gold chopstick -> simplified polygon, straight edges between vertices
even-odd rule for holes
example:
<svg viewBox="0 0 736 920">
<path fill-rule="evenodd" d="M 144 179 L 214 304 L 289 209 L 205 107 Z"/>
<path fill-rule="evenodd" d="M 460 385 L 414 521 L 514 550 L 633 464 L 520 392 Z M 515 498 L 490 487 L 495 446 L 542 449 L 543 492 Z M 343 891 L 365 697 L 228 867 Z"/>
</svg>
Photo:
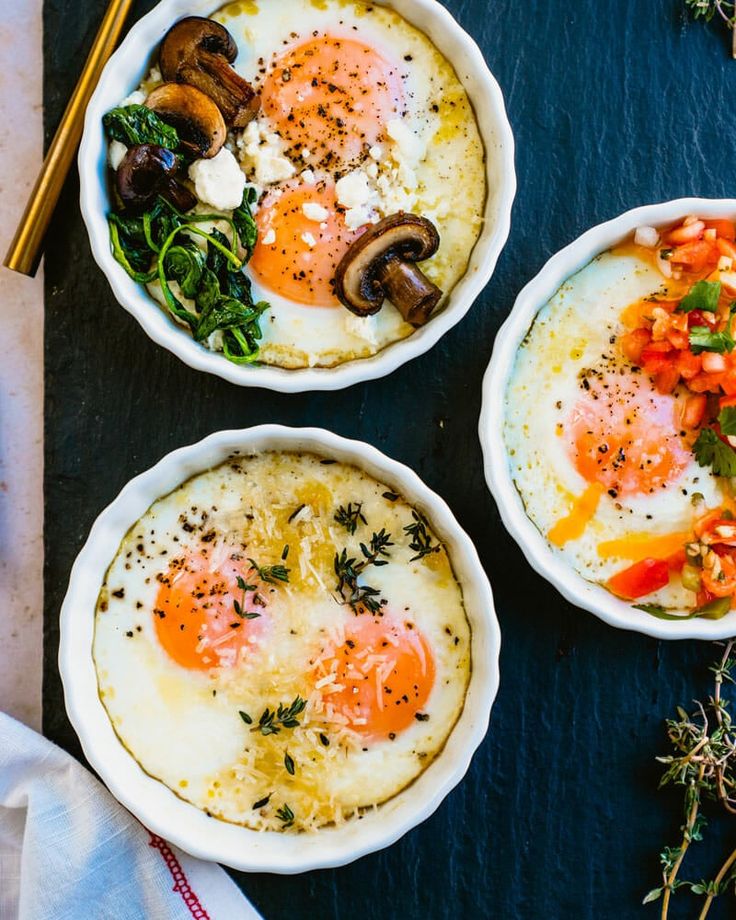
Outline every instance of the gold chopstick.
<svg viewBox="0 0 736 920">
<path fill-rule="evenodd" d="M 4 263 L 11 270 L 31 276 L 35 275 L 41 256 L 44 237 L 81 137 L 86 107 L 100 77 L 103 67 L 114 50 L 133 0 L 111 0 L 80 77 L 52 141 L 26 208 Z"/>
</svg>

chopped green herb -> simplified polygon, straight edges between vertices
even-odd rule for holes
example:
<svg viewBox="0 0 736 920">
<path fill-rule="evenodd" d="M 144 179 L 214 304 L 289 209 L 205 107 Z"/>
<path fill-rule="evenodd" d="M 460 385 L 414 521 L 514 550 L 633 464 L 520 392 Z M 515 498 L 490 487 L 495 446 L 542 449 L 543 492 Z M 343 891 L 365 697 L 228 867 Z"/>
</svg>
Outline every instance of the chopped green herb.
<svg viewBox="0 0 736 920">
<path fill-rule="evenodd" d="M 251 558 L 247 559 L 261 580 L 269 584 L 275 584 L 278 582 L 289 582 L 289 569 L 282 565 L 260 566 Z"/>
<path fill-rule="evenodd" d="M 252 806 L 253 810 L 257 810 L 267 806 L 273 793 L 269 793 L 268 795 L 262 798 L 255 802 Z"/>
<path fill-rule="evenodd" d="M 298 717 L 304 710 L 306 706 L 306 701 L 297 695 L 292 703 L 287 707 L 280 703 L 276 709 L 272 710 L 267 707 L 263 712 L 257 725 L 250 730 L 255 732 L 260 731 L 263 736 L 279 733 L 282 728 L 296 728 L 299 724 Z"/>
<path fill-rule="evenodd" d="M 728 406 L 721 409 L 718 418 L 718 423 L 722 434 L 726 436 L 736 436 L 736 406 Z"/>
<path fill-rule="evenodd" d="M 337 591 L 345 603 L 349 605 L 356 614 L 366 610 L 371 613 L 377 613 L 384 604 L 377 599 L 381 592 L 372 586 L 358 583 L 358 576 L 370 565 L 378 567 L 389 563 L 384 557 L 390 556 L 387 547 L 392 546 L 391 535 L 383 529 L 372 535 L 369 546 L 361 542 L 360 549 L 365 558 L 361 561 L 349 556 L 345 548 L 334 556 L 334 570 L 337 577 Z"/>
<path fill-rule="evenodd" d="M 276 815 L 283 824 L 284 828 L 292 826 L 295 819 L 295 815 L 289 805 L 285 803 L 281 808 L 277 810 Z"/>
<path fill-rule="evenodd" d="M 287 521 L 290 525 L 293 521 L 305 507 L 304 502 L 295 509 L 289 517 Z"/>
<path fill-rule="evenodd" d="M 249 725 L 252 724 L 252 717 L 247 713 L 243 711 L 239 711 L 239 714 L 244 723 Z"/>
<path fill-rule="evenodd" d="M 704 351 L 720 353 L 730 353 L 736 346 L 736 342 L 731 335 L 729 322 L 729 327 L 719 332 L 713 332 L 706 326 L 692 326 L 689 332 L 689 341 L 691 349 L 694 354 L 699 354 Z"/>
<path fill-rule="evenodd" d="M 286 769 L 289 774 L 293 776 L 295 773 L 295 764 L 293 759 L 287 751 L 284 756 L 284 764 Z"/>
<path fill-rule="evenodd" d="M 362 503 L 358 501 L 355 505 L 351 502 L 347 504 L 347 508 L 341 505 L 338 509 L 334 516 L 334 520 L 346 529 L 349 534 L 354 535 L 359 523 L 367 524 L 367 521 L 362 512 Z"/>
<path fill-rule="evenodd" d="M 245 611 L 245 596 L 247 592 L 256 592 L 257 586 L 246 583 L 242 577 L 238 575 L 236 582 L 239 589 L 243 592 L 240 600 L 236 599 L 232 602 L 236 614 L 243 619 L 254 619 L 260 617 L 260 613 Z"/>
<path fill-rule="evenodd" d="M 700 466 L 711 466 L 715 475 L 730 478 L 736 476 L 736 452 L 718 436 L 714 430 L 709 428 L 702 428 L 693 446 L 693 453 Z"/>
<path fill-rule="evenodd" d="M 438 543 L 433 545 L 431 535 L 426 518 L 415 510 L 412 510 L 413 523 L 404 527 L 404 531 L 412 537 L 412 539 L 409 545 L 415 554 L 409 561 L 416 561 L 431 553 L 439 552 L 442 546 Z"/>
<path fill-rule="evenodd" d="M 322 744 L 322 745 L 326 747 L 330 745 L 330 742 L 328 737 L 324 733 L 320 733 L 319 737 Z"/>
<path fill-rule="evenodd" d="M 677 312 L 690 312 L 694 310 L 698 310 L 702 312 L 716 312 L 721 291 L 721 282 L 698 281 L 691 287 L 689 292 L 681 301 L 677 308 Z"/>
</svg>

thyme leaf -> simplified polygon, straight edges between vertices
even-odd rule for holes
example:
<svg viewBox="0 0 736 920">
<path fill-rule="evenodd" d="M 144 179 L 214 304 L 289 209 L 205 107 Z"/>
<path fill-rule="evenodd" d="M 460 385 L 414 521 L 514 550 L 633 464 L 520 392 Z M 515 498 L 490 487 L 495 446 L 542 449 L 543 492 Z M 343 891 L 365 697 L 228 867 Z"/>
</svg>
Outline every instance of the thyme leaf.
<svg viewBox="0 0 736 920">
<path fill-rule="evenodd" d="M 362 502 L 353 503 L 349 502 L 347 507 L 340 505 L 334 516 L 334 520 L 339 524 L 345 528 L 350 535 L 354 535 L 359 523 L 367 524 L 367 521 L 362 512 Z"/>
<path fill-rule="evenodd" d="M 428 522 L 425 517 L 415 510 L 412 510 L 413 523 L 404 527 L 404 531 L 412 537 L 411 541 L 409 545 L 415 554 L 411 559 L 412 562 L 423 558 L 427 555 L 440 551 L 441 547 L 440 543 L 433 544 L 431 533 L 428 528 Z"/>
</svg>

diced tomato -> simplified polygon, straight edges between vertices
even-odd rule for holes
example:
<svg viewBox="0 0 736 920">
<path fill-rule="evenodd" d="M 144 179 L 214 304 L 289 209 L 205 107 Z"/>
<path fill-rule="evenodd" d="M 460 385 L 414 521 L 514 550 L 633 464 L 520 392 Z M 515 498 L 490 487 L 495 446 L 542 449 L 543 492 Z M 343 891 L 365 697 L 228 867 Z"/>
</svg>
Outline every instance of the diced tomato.
<svg viewBox="0 0 736 920">
<path fill-rule="evenodd" d="M 696 273 L 701 272 L 709 266 L 715 266 L 720 254 L 716 242 L 697 240 L 677 247 L 670 256 L 669 262 L 679 266 L 687 271 Z"/>
<path fill-rule="evenodd" d="M 699 373 L 688 380 L 688 388 L 695 393 L 704 393 L 709 392 L 714 393 L 718 393 L 726 375 Z"/>
<path fill-rule="evenodd" d="M 680 379 L 680 373 L 675 364 L 671 363 L 660 370 L 655 374 L 655 386 L 658 392 L 662 394 L 668 394 L 674 391 Z"/>
<path fill-rule="evenodd" d="M 674 363 L 675 351 L 671 344 L 667 341 L 661 341 L 659 342 L 651 342 L 642 349 L 640 358 L 642 366 L 646 369 L 648 373 L 655 374 Z"/>
<path fill-rule="evenodd" d="M 687 560 L 685 549 L 682 548 L 667 558 L 667 563 L 670 570 L 676 572 L 681 572 Z"/>
<path fill-rule="evenodd" d="M 689 396 L 684 404 L 681 415 L 681 423 L 684 428 L 692 429 L 699 426 L 703 418 L 705 412 L 707 401 L 707 396 L 703 394 Z"/>
<path fill-rule="evenodd" d="M 717 246 L 720 254 L 736 261 L 736 246 L 731 240 L 722 238 L 719 237 L 716 241 Z"/>
<path fill-rule="evenodd" d="M 701 372 L 702 368 L 702 359 L 700 355 L 694 355 L 690 350 L 683 350 L 677 355 L 676 362 L 676 367 L 683 378 L 688 381 Z"/>
<path fill-rule="evenodd" d="M 686 244 L 701 239 L 706 228 L 706 224 L 702 220 L 697 220 L 685 225 L 681 225 L 668 232 L 665 237 L 666 242 L 676 245 Z"/>
<path fill-rule="evenodd" d="M 732 556 L 718 556 L 718 565 L 714 568 L 703 567 L 701 577 L 704 588 L 715 597 L 728 597 L 736 592 L 736 563 Z"/>
<path fill-rule="evenodd" d="M 641 359 L 642 349 L 651 341 L 651 334 L 649 330 L 642 327 L 626 333 L 620 337 L 620 342 L 622 350 L 627 359 L 634 365 L 638 365 Z"/>
<path fill-rule="evenodd" d="M 724 392 L 729 396 L 736 396 L 736 370 L 730 369 L 728 372 L 720 376 L 719 383 Z"/>
<path fill-rule="evenodd" d="M 681 351 L 689 348 L 689 337 L 687 333 L 673 330 L 667 333 L 666 338 L 675 349 Z"/>
<path fill-rule="evenodd" d="M 715 229 L 718 237 L 724 240 L 731 241 L 736 240 L 736 229 L 731 221 L 724 219 L 714 219 L 705 221 L 705 227 L 708 229 Z"/>
<path fill-rule="evenodd" d="M 646 558 L 611 577 L 608 582 L 608 587 L 614 594 L 625 599 L 636 599 L 652 593 L 668 584 L 669 580 L 669 567 L 667 561 Z"/>
<path fill-rule="evenodd" d="M 699 310 L 694 310 L 687 314 L 688 326 L 705 326 L 713 330 L 717 324 L 717 321 L 713 315 L 709 313 L 707 315 Z"/>
</svg>

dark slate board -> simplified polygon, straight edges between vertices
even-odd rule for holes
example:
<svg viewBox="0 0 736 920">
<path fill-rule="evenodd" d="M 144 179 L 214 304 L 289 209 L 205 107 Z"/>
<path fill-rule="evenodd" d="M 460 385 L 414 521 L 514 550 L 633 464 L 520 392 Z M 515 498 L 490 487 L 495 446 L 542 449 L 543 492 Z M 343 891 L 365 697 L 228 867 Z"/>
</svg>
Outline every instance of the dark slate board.
<svg viewBox="0 0 736 920">
<path fill-rule="evenodd" d="M 78 177 L 69 177 L 50 235 L 46 259 L 46 646 L 44 724 L 47 735 L 79 756 L 79 746 L 65 715 L 57 669 L 58 613 L 72 563 L 94 518 L 126 482 L 168 451 L 218 429 L 268 422 L 322 425 L 346 436 L 362 438 L 411 466 L 444 497 L 475 540 L 494 587 L 503 636 L 502 680 L 489 734 L 467 777 L 430 820 L 391 848 L 343 869 L 293 877 L 235 874 L 237 881 L 267 917 L 382 918 L 625 918 L 657 913 L 639 906 L 643 893 L 657 882 L 660 845 L 674 842 L 680 820 L 678 797 L 655 791 L 659 772 L 652 757 L 664 747 L 662 719 L 677 705 L 704 691 L 711 648 L 697 643 L 665 643 L 612 629 L 570 606 L 531 571 L 502 526 L 484 483 L 476 431 L 482 376 L 498 329 L 519 290 L 551 254 L 593 224 L 633 206 L 688 194 L 718 197 L 733 193 L 734 150 L 732 116 L 736 74 L 725 30 L 686 23 L 678 0 L 449 0 L 448 7 L 478 40 L 504 91 L 517 143 L 519 187 L 510 239 L 494 278 L 469 315 L 434 350 L 385 379 L 333 394 L 283 395 L 234 387 L 191 370 L 152 343 L 113 299 L 92 259 L 77 205 Z M 45 0 L 45 92 L 47 137 L 56 125 L 106 4 L 101 0 Z M 712 871 L 727 841 L 713 834 L 694 873 Z M 718 903 L 710 916 L 727 916 L 727 906 Z M 136 18 L 154 4 L 138 0 Z"/>
</svg>

